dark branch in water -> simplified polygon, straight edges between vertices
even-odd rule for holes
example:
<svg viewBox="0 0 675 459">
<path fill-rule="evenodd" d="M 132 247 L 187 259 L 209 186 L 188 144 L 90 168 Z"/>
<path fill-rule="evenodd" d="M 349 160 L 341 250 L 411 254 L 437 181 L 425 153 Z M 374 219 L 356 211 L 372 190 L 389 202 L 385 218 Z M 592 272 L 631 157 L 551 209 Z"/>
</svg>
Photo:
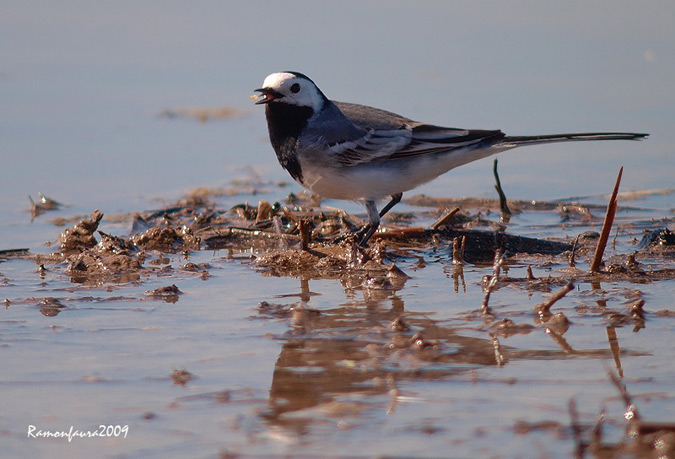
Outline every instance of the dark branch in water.
<svg viewBox="0 0 675 459">
<path fill-rule="evenodd" d="M 511 212 L 507 204 L 507 200 L 502 188 L 497 169 L 498 164 L 498 160 L 495 158 L 493 165 L 493 173 L 496 181 L 495 188 L 498 194 L 499 198 L 499 202 L 501 217 L 501 221 L 505 223 L 509 223 Z"/>
</svg>

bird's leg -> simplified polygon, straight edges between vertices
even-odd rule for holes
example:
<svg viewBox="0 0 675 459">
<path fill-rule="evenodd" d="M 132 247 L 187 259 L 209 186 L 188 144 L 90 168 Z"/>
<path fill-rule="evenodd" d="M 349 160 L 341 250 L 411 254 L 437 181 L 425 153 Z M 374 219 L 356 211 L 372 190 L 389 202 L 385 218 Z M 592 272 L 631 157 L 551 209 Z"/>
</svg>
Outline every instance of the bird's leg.
<svg viewBox="0 0 675 459">
<path fill-rule="evenodd" d="M 380 214 L 379 214 L 374 200 L 367 200 L 364 202 L 368 215 L 369 223 L 364 226 L 357 234 L 357 237 L 364 233 L 359 243 L 360 246 L 365 247 L 368 241 L 378 228 L 380 223 Z M 387 207 L 391 208 L 390 206 L 386 206 Z"/>
<path fill-rule="evenodd" d="M 366 200 L 365 203 L 366 209 L 368 213 L 369 223 L 364 226 L 357 234 L 357 236 L 363 235 L 359 243 L 362 247 L 366 245 L 368 241 L 379 227 L 381 217 L 382 217 L 401 201 L 402 193 L 397 193 L 391 196 L 391 199 L 378 213 L 375 201 L 371 200 Z"/>
<path fill-rule="evenodd" d="M 379 213 L 379 217 L 381 218 L 388 212 L 397 204 L 401 201 L 402 197 L 402 193 L 397 193 L 393 195 L 391 195 L 391 200 L 381 209 Z"/>
</svg>

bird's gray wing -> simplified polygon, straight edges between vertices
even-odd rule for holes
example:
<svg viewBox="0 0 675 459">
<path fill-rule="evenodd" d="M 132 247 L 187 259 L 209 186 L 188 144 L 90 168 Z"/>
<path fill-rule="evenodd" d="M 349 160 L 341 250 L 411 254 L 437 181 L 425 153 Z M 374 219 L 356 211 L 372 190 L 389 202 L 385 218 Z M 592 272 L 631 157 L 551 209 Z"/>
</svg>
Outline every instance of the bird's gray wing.
<svg viewBox="0 0 675 459">
<path fill-rule="evenodd" d="M 400 115 L 387 111 L 368 106 L 334 101 L 335 106 L 340 110 L 349 121 L 359 128 L 366 130 L 377 129 L 386 130 L 399 129 L 406 124 L 415 123 L 414 121 Z"/>
<path fill-rule="evenodd" d="M 362 105 L 335 102 L 335 104 L 349 121 L 362 133 L 354 138 L 329 144 L 330 150 L 342 166 L 354 166 L 359 164 L 403 159 L 424 155 L 446 153 L 458 148 L 477 146 L 483 143 L 494 143 L 505 136 L 501 131 L 468 130 L 443 127 L 417 122 L 390 112 Z"/>
</svg>

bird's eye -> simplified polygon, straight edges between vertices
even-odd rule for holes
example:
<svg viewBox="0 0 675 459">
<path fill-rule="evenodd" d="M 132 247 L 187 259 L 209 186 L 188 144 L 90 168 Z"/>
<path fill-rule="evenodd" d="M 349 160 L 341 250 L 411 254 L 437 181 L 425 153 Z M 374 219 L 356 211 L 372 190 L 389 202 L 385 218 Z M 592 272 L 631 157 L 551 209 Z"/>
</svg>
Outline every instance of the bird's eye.
<svg viewBox="0 0 675 459">
<path fill-rule="evenodd" d="M 293 93 L 297 93 L 299 92 L 301 88 L 299 83 L 294 83 L 290 88 L 291 92 Z"/>
</svg>

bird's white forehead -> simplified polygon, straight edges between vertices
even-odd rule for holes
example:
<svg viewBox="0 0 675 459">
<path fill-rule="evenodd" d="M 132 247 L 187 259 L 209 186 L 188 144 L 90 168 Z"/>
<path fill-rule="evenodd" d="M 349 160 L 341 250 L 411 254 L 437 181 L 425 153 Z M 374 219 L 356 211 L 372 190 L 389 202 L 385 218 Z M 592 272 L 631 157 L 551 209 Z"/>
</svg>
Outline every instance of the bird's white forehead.
<svg viewBox="0 0 675 459">
<path fill-rule="evenodd" d="M 266 77 L 263 83 L 263 88 L 280 88 L 287 80 L 297 78 L 297 76 L 291 73 L 285 72 L 278 72 L 270 74 Z"/>
<path fill-rule="evenodd" d="M 310 107 L 317 113 L 322 110 L 324 103 L 324 97 L 320 91 L 311 80 L 304 76 L 288 72 L 277 72 L 266 77 L 263 83 L 263 88 L 268 88 L 279 92 L 285 96 L 282 101 L 288 104 L 304 107 Z M 291 88 L 295 83 L 299 83 L 299 88 L 296 92 Z"/>
</svg>

